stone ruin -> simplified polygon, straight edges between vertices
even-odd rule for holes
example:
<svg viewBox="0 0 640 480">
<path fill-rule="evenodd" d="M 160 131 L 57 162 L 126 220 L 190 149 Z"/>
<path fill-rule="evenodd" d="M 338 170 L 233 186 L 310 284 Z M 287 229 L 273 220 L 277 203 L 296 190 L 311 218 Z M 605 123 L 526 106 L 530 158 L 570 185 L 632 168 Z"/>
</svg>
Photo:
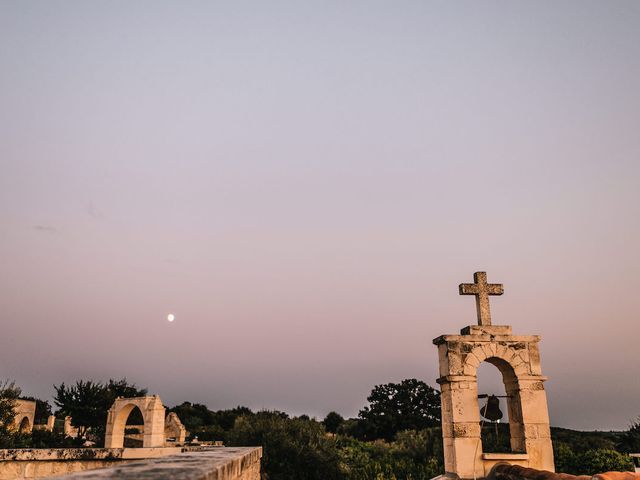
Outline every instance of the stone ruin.
<svg viewBox="0 0 640 480">
<path fill-rule="evenodd" d="M 138 430 L 138 434 L 130 435 L 135 440 L 139 439 L 142 447 L 163 447 L 168 445 L 185 443 L 188 432 L 176 413 L 172 412 L 165 417 L 165 409 L 159 397 L 155 395 L 135 398 L 118 398 L 109 410 L 106 428 L 105 448 L 123 448 L 125 437 L 125 429 Z M 40 425 L 35 424 L 36 401 L 19 399 L 15 401 L 13 428 L 24 433 L 29 433 L 35 430 L 54 431 L 56 419 L 54 415 L 49 416 L 46 424 Z M 78 429 L 72 425 L 72 417 L 66 415 L 62 428 L 62 434 L 74 438 L 78 437 Z M 130 414 L 136 406 L 142 413 L 144 421 L 144 425 L 126 425 L 127 420 Z"/>
<path fill-rule="evenodd" d="M 180 420 L 177 414 L 173 412 L 170 412 L 165 419 L 165 441 L 167 442 L 184 443 L 188 434 L 187 430 Z"/>
<path fill-rule="evenodd" d="M 46 424 L 35 424 L 36 404 L 35 400 L 17 399 L 13 408 L 14 414 L 14 419 L 12 424 L 12 428 L 23 433 L 30 433 L 34 430 L 38 430 L 53 431 L 55 426 L 55 416 L 51 414 L 48 418 Z"/>
<path fill-rule="evenodd" d="M 165 409 L 158 395 L 128 398 L 118 397 L 108 412 L 105 440 L 105 448 L 123 448 L 125 441 L 125 428 L 139 431 L 132 437 L 141 439 L 143 448 L 155 448 L 164 447 L 170 444 L 179 444 L 185 442 L 188 432 L 176 414 L 172 412 L 165 417 Z M 135 407 L 139 409 L 143 417 L 143 425 L 127 425 L 127 420 Z"/>
<path fill-rule="evenodd" d="M 13 428 L 18 431 L 25 433 L 29 433 L 33 430 L 35 418 L 36 401 L 19 399 L 15 401 L 14 409 L 14 415 Z"/>
<path fill-rule="evenodd" d="M 0 449 L 0 479 L 30 479 L 54 476 L 58 478 L 133 479 L 145 478 L 162 479 L 186 479 L 215 478 L 221 480 L 260 480 L 262 449 L 258 447 L 240 447 L 228 448 L 220 446 L 184 444 L 188 433 L 176 413 L 170 413 L 165 418 L 165 409 L 158 395 L 132 398 L 117 398 L 109 410 L 106 428 L 106 448 L 64 448 Z M 18 402 L 16 427 L 32 425 L 35 411 L 35 402 Z M 140 442 L 144 448 L 127 448 L 123 445 L 128 428 L 140 429 Z M 142 414 L 144 424 L 136 426 L 127 425 L 127 418 L 136 407 Z M 76 430 L 71 424 L 71 417 L 65 417 L 65 433 Z M 54 426 L 55 418 L 50 416 L 48 425 Z"/>
<path fill-rule="evenodd" d="M 511 325 L 491 325 L 489 295 L 502 295 L 504 286 L 497 284 L 488 284 L 486 272 L 475 272 L 473 284 L 460 284 L 459 289 L 460 295 L 475 295 L 478 323 L 462 329 L 460 335 L 443 335 L 433 340 L 439 351 L 439 377 L 437 381 L 441 387 L 442 429 L 445 461 L 445 475 L 462 479 L 486 478 L 495 464 L 504 463 L 541 470 L 554 471 L 554 462 L 544 381 L 548 378 L 542 375 L 539 348 L 540 337 L 535 335 L 513 335 Z M 507 406 L 509 417 L 511 453 L 484 453 L 482 447 L 480 413 L 478 398 L 477 369 L 482 362 L 487 362 L 497 367 L 501 374 L 507 396 Z"/>
</svg>

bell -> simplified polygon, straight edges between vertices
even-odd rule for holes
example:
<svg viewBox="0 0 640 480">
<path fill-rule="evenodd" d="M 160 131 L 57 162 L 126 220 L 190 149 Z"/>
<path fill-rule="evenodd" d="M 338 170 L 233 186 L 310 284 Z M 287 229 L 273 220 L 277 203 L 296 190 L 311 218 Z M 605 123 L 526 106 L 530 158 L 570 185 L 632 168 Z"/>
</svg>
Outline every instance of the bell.
<svg viewBox="0 0 640 480">
<path fill-rule="evenodd" d="M 487 403 L 480 409 L 480 414 L 486 419 L 494 422 L 499 420 L 503 417 L 503 413 L 501 411 L 499 407 L 499 399 L 494 395 L 489 395 L 487 399 Z"/>
</svg>

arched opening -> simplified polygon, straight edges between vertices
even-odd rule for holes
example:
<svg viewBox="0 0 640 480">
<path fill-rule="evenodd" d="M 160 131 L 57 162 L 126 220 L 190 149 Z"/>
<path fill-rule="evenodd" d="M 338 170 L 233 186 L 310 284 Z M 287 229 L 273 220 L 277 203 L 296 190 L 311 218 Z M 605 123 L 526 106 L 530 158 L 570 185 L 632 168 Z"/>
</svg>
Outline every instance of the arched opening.
<svg viewBox="0 0 640 480">
<path fill-rule="evenodd" d="M 508 362 L 497 357 L 490 357 L 480 364 L 477 371 L 478 391 L 478 400 L 481 422 L 481 429 L 482 449 L 484 453 L 522 453 L 526 450 L 522 437 L 522 417 L 519 405 L 518 381 L 513 368 Z"/>
<path fill-rule="evenodd" d="M 142 446 L 146 448 L 163 447 L 165 443 L 164 435 L 165 409 L 158 396 L 147 396 L 143 397 L 125 398 L 118 397 L 108 412 L 105 436 L 105 448 L 122 448 L 124 444 L 125 428 L 133 428 L 136 421 L 136 417 L 132 417 L 127 427 L 128 420 L 135 408 L 143 413 L 137 417 L 138 422 L 142 422 L 139 427 L 141 434 Z"/>
<path fill-rule="evenodd" d="M 27 433 L 31 430 L 29 418 L 26 415 L 20 422 L 19 427 L 19 431 L 22 433 Z"/>
<path fill-rule="evenodd" d="M 165 435 L 166 440 L 170 442 L 175 442 L 180 441 L 181 433 L 180 429 L 176 425 L 170 424 L 166 424 L 164 433 Z"/>
<path fill-rule="evenodd" d="M 122 444 L 114 448 L 120 448 L 124 447 L 131 448 L 137 448 L 143 446 L 145 424 L 143 415 L 139 407 L 133 404 L 127 404 L 120 409 L 113 424 L 113 437 L 122 439 Z"/>
<path fill-rule="evenodd" d="M 141 411 L 138 406 L 135 406 L 130 412 L 125 423 L 124 434 L 124 447 L 129 448 L 139 448 L 143 446 L 144 432 L 144 419 Z"/>
<path fill-rule="evenodd" d="M 482 362 L 478 368 L 477 374 L 478 390 L 478 403 L 480 414 L 482 448 L 484 453 L 502 453 L 511 452 L 510 441 L 508 412 L 506 406 L 506 392 L 500 371 L 493 365 L 487 362 Z"/>
</svg>

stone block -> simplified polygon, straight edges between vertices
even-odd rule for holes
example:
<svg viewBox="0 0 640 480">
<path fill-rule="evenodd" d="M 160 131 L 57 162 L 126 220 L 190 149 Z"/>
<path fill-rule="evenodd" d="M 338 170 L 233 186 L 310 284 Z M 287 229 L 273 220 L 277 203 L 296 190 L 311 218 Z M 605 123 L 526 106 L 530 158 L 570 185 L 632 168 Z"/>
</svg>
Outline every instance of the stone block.
<svg viewBox="0 0 640 480">
<path fill-rule="evenodd" d="M 501 335 L 512 335 L 512 327 L 507 325 L 492 325 L 488 326 L 480 325 L 473 325 L 465 327 L 461 330 L 461 335 L 488 335 L 492 336 Z"/>
</svg>

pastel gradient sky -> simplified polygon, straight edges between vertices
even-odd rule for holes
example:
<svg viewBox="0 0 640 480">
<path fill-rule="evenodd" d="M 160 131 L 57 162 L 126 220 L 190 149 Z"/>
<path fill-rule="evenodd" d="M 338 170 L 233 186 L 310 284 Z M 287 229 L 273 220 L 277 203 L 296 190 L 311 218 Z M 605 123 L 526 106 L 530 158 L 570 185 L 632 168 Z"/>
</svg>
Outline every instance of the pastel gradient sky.
<svg viewBox="0 0 640 480">
<path fill-rule="evenodd" d="M 188 399 L 217 409 L 241 405 L 322 416 L 331 410 L 355 416 L 373 385 L 417 376 L 435 386 L 437 355 L 431 339 L 475 322 L 474 300 L 458 296 L 457 283 L 471 281 L 474 270 L 487 270 L 490 281 L 505 283 L 505 296 L 491 300 L 494 324 L 511 324 L 517 334 L 540 334 L 552 424 L 577 428 L 624 428 L 640 411 L 640 2 L 622 1 L 399 2 L 0 1 L 0 378 L 14 378 L 27 394 L 50 397 L 53 383 L 124 376 L 160 395 L 168 406 Z M 490 390 L 497 380 L 497 371 L 482 382 Z"/>
</svg>

